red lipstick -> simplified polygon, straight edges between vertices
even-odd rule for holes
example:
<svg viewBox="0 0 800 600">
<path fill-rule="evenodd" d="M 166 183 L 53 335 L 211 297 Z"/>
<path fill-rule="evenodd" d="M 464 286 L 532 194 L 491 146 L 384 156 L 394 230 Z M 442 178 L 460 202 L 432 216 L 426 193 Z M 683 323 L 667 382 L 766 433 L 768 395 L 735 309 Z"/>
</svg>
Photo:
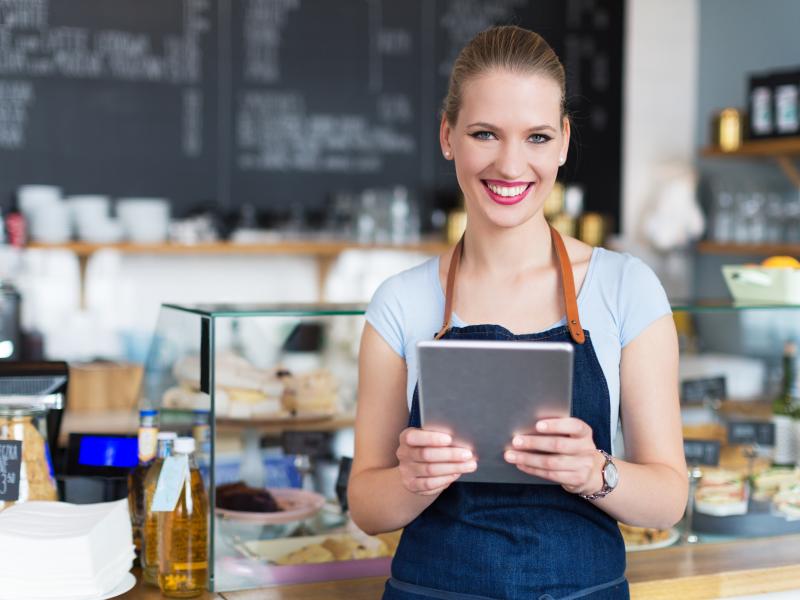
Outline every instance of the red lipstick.
<svg viewBox="0 0 800 600">
<path fill-rule="evenodd" d="M 511 182 L 499 180 L 482 180 L 483 184 L 488 196 L 496 203 L 506 206 L 514 205 L 522 201 L 528 194 L 534 182 L 527 181 Z M 524 190 L 515 196 L 507 196 L 501 195 L 491 190 L 489 186 L 490 184 L 494 187 L 499 188 L 505 188 L 524 187 Z"/>
</svg>

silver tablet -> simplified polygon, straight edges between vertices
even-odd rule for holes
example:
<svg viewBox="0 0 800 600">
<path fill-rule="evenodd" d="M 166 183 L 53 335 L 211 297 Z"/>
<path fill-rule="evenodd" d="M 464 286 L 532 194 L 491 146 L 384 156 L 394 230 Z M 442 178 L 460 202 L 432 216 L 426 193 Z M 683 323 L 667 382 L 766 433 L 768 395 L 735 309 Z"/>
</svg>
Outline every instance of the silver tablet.
<svg viewBox="0 0 800 600">
<path fill-rule="evenodd" d="M 422 428 L 445 432 L 453 436 L 454 445 L 470 448 L 477 457 L 478 467 L 475 472 L 462 475 L 459 481 L 472 482 L 553 484 L 554 482 L 525 474 L 503 459 L 504 450 L 509 449 L 514 435 L 533 432 L 537 421 L 543 418 L 569 417 L 571 410 L 573 361 L 573 347 L 565 342 L 480 341 L 457 340 L 422 341 L 417 344 L 419 372 L 419 398 Z"/>
</svg>

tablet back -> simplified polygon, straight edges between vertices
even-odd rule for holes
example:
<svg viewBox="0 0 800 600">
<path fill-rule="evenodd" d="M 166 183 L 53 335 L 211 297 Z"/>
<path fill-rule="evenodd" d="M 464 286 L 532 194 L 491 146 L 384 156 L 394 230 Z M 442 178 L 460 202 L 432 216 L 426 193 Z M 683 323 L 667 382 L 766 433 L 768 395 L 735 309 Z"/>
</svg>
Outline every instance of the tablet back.
<svg viewBox="0 0 800 600">
<path fill-rule="evenodd" d="M 572 392 L 573 349 L 570 343 L 554 342 L 441 340 L 419 342 L 418 347 L 420 413 L 423 428 L 450 433 L 456 445 L 470 448 L 477 457 L 478 468 L 475 472 L 461 475 L 460 482 L 527 483 L 554 484 L 550 481 L 523 473 L 503 459 L 504 450 L 510 449 L 512 437 L 516 434 L 532 433 L 539 418 L 570 417 Z"/>
</svg>

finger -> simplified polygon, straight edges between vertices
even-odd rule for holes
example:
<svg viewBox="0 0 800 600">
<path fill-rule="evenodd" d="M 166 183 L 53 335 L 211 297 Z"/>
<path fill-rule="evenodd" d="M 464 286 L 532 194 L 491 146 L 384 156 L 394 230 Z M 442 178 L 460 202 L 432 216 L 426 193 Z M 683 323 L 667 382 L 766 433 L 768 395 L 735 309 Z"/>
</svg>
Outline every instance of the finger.
<svg viewBox="0 0 800 600">
<path fill-rule="evenodd" d="M 545 479 L 567 486 L 575 486 L 581 484 L 579 475 L 571 471 L 555 471 L 530 467 L 523 465 L 517 465 L 517 468 L 521 471 L 531 475 Z"/>
<path fill-rule="evenodd" d="M 585 466 L 584 460 L 577 460 L 574 455 L 546 454 L 527 452 L 506 451 L 504 457 L 507 462 L 517 465 L 521 465 L 533 468 L 557 471 L 574 471 Z"/>
<path fill-rule="evenodd" d="M 539 433 L 569 435 L 575 437 L 583 437 L 592 435 L 592 428 L 582 420 L 572 417 L 563 418 L 545 419 L 541 420 L 536 423 L 536 431 Z"/>
<path fill-rule="evenodd" d="M 561 435 L 516 435 L 512 440 L 513 449 L 537 452 L 544 452 L 558 454 L 576 454 L 587 449 L 586 438 L 577 438 Z"/>
<path fill-rule="evenodd" d="M 440 432 L 428 431 L 417 428 L 408 428 L 400 435 L 407 445 L 420 447 L 425 446 L 448 446 L 452 444 L 452 439 L 450 435 Z"/>
<path fill-rule="evenodd" d="M 448 476 L 428 477 L 420 477 L 413 480 L 411 486 L 413 490 L 419 493 L 430 492 L 434 492 L 441 488 L 449 485 L 459 477 L 459 475 L 446 475 Z"/>
<path fill-rule="evenodd" d="M 426 447 L 412 447 L 408 453 L 410 458 L 417 462 L 428 462 L 432 463 L 441 462 L 464 462 L 473 459 L 473 455 L 471 451 L 467 449 L 454 447 L 434 447 L 428 446 Z"/>
<path fill-rule="evenodd" d="M 459 475 L 463 473 L 472 472 L 477 469 L 477 463 L 473 461 L 459 463 L 415 463 L 412 467 L 412 472 L 418 477 L 430 478 L 435 477 L 455 475 Z"/>
</svg>

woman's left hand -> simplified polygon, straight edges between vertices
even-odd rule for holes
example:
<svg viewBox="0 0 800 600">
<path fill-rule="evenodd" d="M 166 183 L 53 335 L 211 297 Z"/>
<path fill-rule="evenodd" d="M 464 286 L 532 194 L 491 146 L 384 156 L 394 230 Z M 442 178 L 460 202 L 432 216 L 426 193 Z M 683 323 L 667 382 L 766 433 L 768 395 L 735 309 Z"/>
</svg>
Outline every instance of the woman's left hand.
<svg viewBox="0 0 800 600">
<path fill-rule="evenodd" d="M 569 493 L 591 494 L 603 488 L 602 467 L 605 461 L 594 445 L 591 427 L 579 418 L 564 418 L 544 419 L 537 422 L 535 434 L 518 435 L 514 437 L 510 448 L 506 450 L 504 457 L 506 461 L 517 466 L 523 472 L 559 483 Z"/>
</svg>

